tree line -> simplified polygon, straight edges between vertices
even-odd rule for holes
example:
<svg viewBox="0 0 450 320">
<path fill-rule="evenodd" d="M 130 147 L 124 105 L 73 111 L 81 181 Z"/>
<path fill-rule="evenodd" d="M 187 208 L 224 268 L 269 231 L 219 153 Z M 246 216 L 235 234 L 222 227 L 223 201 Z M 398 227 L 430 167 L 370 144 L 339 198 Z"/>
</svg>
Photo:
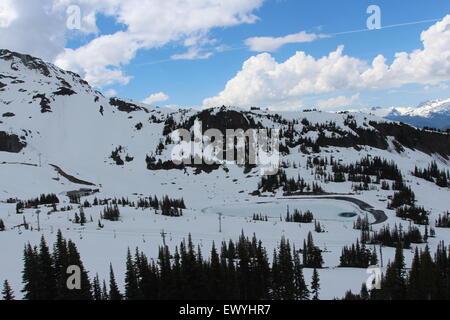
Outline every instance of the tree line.
<svg viewBox="0 0 450 320">
<path fill-rule="evenodd" d="M 285 171 L 283 169 L 279 169 L 276 175 L 262 176 L 260 181 L 258 184 L 258 192 L 274 192 L 280 188 L 282 188 L 286 195 L 290 195 L 313 194 L 324 194 L 325 192 L 319 184 L 313 181 L 312 184 L 306 182 L 303 178 L 299 176 L 296 178 L 288 178 Z"/>
<path fill-rule="evenodd" d="M 353 294 L 350 290 L 343 299 L 352 300 L 446 300 L 450 299 L 450 255 L 443 241 L 438 246 L 433 258 L 428 245 L 424 250 L 416 248 L 413 260 L 409 269 L 406 269 L 405 261 L 403 251 L 404 248 L 400 245 L 397 246 L 394 260 L 388 264 L 387 268 L 381 279 L 381 289 L 377 290 L 368 291 L 364 284 L 360 294 Z"/>
<path fill-rule="evenodd" d="M 438 167 L 436 161 L 434 161 L 425 169 L 421 169 L 416 166 L 415 165 L 415 169 L 413 173 L 416 177 L 424 179 L 430 182 L 434 183 L 438 186 L 444 188 L 450 187 L 450 175 L 449 171 L 441 170 Z"/>
<path fill-rule="evenodd" d="M 16 201 L 16 213 L 21 213 L 23 209 L 30 208 L 37 208 L 37 206 L 42 205 L 53 205 L 59 203 L 59 200 L 56 194 L 41 194 L 39 197 L 23 201 Z"/>
<path fill-rule="evenodd" d="M 254 236 L 250 239 L 242 233 L 238 241 L 222 242 L 220 250 L 213 244 L 208 258 L 204 258 L 201 247 L 195 247 L 190 236 L 172 251 L 166 246 L 160 246 L 157 260 L 148 259 L 146 255 L 137 248 L 133 255 L 128 249 L 126 261 L 125 287 L 123 293 L 119 288 L 111 265 L 109 282 L 100 281 L 98 274 L 90 281 L 88 273 L 85 269 L 76 246 L 71 240 L 65 240 L 59 230 L 52 252 L 42 236 L 39 246 L 26 245 L 24 249 L 24 263 L 22 275 L 24 300 L 171 300 L 175 299 L 212 300 L 234 299 L 239 300 L 261 300 L 265 299 L 288 300 L 298 300 L 319 299 L 320 283 L 319 274 L 316 269 L 322 266 L 323 260 L 319 255 L 320 251 L 314 244 L 311 233 L 305 242 L 303 250 L 297 250 L 283 237 L 273 253 L 272 263 L 269 262 L 268 253 L 262 243 Z M 69 290 L 67 284 L 68 276 L 67 271 L 68 266 L 79 266 L 81 273 L 81 290 Z M 6 280 L 2 293 L 5 300 L 14 300 L 14 293 Z M 311 284 L 307 285 L 303 272 L 304 267 L 314 267 Z"/>
</svg>

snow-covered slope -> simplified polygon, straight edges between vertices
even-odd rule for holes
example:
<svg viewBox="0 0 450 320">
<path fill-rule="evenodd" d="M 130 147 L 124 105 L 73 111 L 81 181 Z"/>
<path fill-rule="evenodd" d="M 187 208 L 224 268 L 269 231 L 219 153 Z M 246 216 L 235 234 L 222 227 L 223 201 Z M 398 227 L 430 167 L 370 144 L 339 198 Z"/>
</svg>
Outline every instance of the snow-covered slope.
<svg viewBox="0 0 450 320">
<path fill-rule="evenodd" d="M 297 161 L 312 156 L 325 156 L 332 151 L 347 155 L 340 161 L 353 162 L 361 158 L 362 151 L 372 155 L 382 155 L 389 160 L 403 158 L 405 171 L 413 170 L 415 164 L 427 165 L 434 158 L 440 159 L 443 166 L 450 153 L 449 135 L 425 132 L 372 115 L 362 113 L 290 112 L 276 112 L 258 109 L 250 111 L 236 108 L 219 108 L 200 111 L 189 109 L 176 110 L 149 106 L 131 101 L 117 98 L 109 99 L 93 89 L 76 74 L 62 70 L 39 59 L 5 50 L 0 50 L 0 161 L 5 163 L 0 167 L 3 176 L 16 175 L 19 179 L 0 181 L 0 189 L 4 196 L 24 198 L 45 192 L 66 191 L 78 187 L 66 179 L 56 180 L 55 165 L 68 174 L 101 187 L 103 192 L 122 196 L 128 193 L 173 193 L 186 197 L 186 186 L 200 181 L 206 193 L 196 190 L 205 201 L 206 194 L 211 193 L 210 184 L 212 174 L 222 175 L 223 169 L 214 170 L 213 174 L 201 173 L 194 182 L 189 175 L 197 172 L 197 168 L 187 168 L 186 173 L 182 170 L 148 170 L 147 156 L 154 157 L 156 161 L 169 162 L 173 145 L 169 138 L 170 132 L 179 127 L 184 127 L 192 130 L 195 118 L 203 121 L 204 130 L 211 128 L 224 129 L 276 128 L 285 133 L 280 142 L 289 152 L 284 154 L 282 161 Z M 244 179 L 247 175 L 242 168 L 235 167 L 228 175 L 230 181 L 224 180 L 219 188 L 224 199 L 243 190 L 247 194 L 257 189 L 258 175 Z M 179 185 L 175 188 L 165 181 L 173 176 Z M 234 190 L 234 179 L 239 179 L 242 187 L 238 190 Z"/>
<path fill-rule="evenodd" d="M 283 200 L 283 190 L 254 196 L 261 178 L 258 169 L 226 165 L 210 168 L 189 167 L 169 170 L 149 168 L 148 156 L 169 164 L 173 144 L 168 137 L 173 130 L 180 127 L 193 130 L 194 119 L 202 120 L 204 129 L 274 128 L 282 130 L 281 143 L 284 148 L 282 160 L 286 175 L 295 178 L 301 176 L 308 183 L 319 182 L 326 193 L 350 195 L 366 202 L 376 209 L 385 211 L 388 218 L 385 224 L 409 224 L 395 217 L 395 211 L 385 209 L 387 200 L 393 194 L 393 190 L 382 190 L 378 184 L 371 184 L 370 191 L 354 192 L 352 182 L 337 183 L 326 181 L 307 164 L 314 158 L 331 158 L 342 164 L 352 164 L 364 157 L 378 157 L 395 162 L 407 182 L 416 193 L 418 204 L 431 211 L 431 221 L 448 209 L 449 188 L 439 188 L 434 183 L 417 178 L 411 174 L 415 166 L 425 168 L 434 160 L 442 170 L 449 170 L 450 135 L 420 130 L 372 115 L 359 112 L 329 113 L 316 111 L 306 112 L 276 112 L 258 109 L 220 108 L 204 110 L 158 108 L 119 98 L 109 99 L 93 89 L 76 74 L 62 70 L 39 59 L 0 49 L 0 218 L 5 221 L 7 232 L 0 232 L 0 252 L 10 251 L 10 258 L 4 265 L 0 264 L 0 275 L 10 280 L 16 292 L 20 291 L 21 254 L 25 241 L 37 243 L 41 235 L 37 232 L 11 228 L 22 223 L 23 216 L 15 214 L 15 205 L 4 202 L 11 197 L 26 200 L 44 193 L 56 193 L 61 200 L 60 207 L 70 204 L 65 193 L 85 187 L 79 180 L 93 184 L 99 189 L 98 198 L 126 197 L 133 201 L 143 196 L 154 195 L 185 199 L 187 207 L 182 218 L 171 218 L 134 208 L 123 208 L 121 222 L 107 223 L 101 231 L 96 225 L 101 208 L 86 208 L 87 217 L 92 216 L 94 222 L 81 227 L 71 221 L 76 210 L 58 211 L 41 219 L 42 233 L 52 242 L 57 229 L 62 229 L 67 237 L 75 239 L 88 268 L 106 278 L 111 260 L 119 275 L 119 283 L 123 284 L 123 264 L 126 248 L 139 246 L 151 256 L 156 256 L 162 228 L 169 234 L 168 245 L 173 247 L 190 233 L 195 241 L 209 251 L 211 243 L 238 237 L 243 229 L 249 236 L 255 232 L 271 252 L 283 235 L 300 247 L 313 225 L 300 226 L 278 221 L 288 206 L 314 210 L 318 219 L 325 224 L 328 232 L 314 235 L 317 243 L 324 251 L 325 269 L 321 271 L 324 298 L 340 297 L 349 289 L 357 290 L 367 278 L 365 270 L 336 269 L 342 247 L 354 243 L 360 234 L 352 228 L 354 220 L 345 221 L 329 214 L 350 210 L 363 214 L 351 203 L 328 199 L 311 199 L 301 204 L 295 199 Z M 268 223 L 256 223 L 249 218 L 262 202 L 268 202 L 275 219 Z M 449 230 L 439 230 L 436 239 L 430 240 L 430 245 L 435 248 L 439 240 L 450 240 Z M 24 216 L 34 227 L 36 219 L 33 209 L 25 210 Z M 218 233 L 217 212 L 227 213 L 223 219 L 222 233 Z M 393 256 L 394 250 L 386 249 L 386 261 Z M 58 174 L 54 166 L 60 167 L 65 174 Z M 308 270 L 304 273 L 309 277 L 312 271 Z M 328 165 L 327 174 L 333 174 Z M 69 175 L 80 180 L 67 179 Z"/>
</svg>

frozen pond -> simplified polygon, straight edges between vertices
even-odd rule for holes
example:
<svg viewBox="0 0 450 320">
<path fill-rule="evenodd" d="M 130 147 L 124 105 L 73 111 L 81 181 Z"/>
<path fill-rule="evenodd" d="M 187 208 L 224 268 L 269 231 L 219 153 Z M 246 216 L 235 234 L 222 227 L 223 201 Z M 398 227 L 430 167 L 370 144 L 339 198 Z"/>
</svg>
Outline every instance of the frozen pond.
<svg viewBox="0 0 450 320">
<path fill-rule="evenodd" d="M 371 223 L 373 221 L 373 217 L 365 211 L 361 209 L 355 204 L 341 200 L 314 198 L 316 199 L 295 199 L 253 202 L 230 204 L 226 206 L 216 206 L 205 208 L 202 212 L 216 214 L 221 213 L 226 216 L 243 217 L 247 217 L 251 218 L 255 214 L 261 214 L 271 219 L 280 219 L 280 216 L 285 217 L 288 209 L 292 214 L 296 208 L 303 212 L 310 210 L 313 214 L 315 219 L 325 221 L 339 221 L 346 222 L 355 220 L 360 216 L 364 217 L 367 214 Z"/>
</svg>

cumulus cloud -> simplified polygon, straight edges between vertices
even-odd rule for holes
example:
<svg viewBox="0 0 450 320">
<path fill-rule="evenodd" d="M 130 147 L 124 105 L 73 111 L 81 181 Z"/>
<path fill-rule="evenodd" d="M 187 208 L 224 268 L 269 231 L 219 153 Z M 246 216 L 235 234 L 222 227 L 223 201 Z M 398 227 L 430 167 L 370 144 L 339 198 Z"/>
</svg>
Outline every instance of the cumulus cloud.
<svg viewBox="0 0 450 320">
<path fill-rule="evenodd" d="M 155 48 L 163 46 L 171 42 L 180 42 L 188 49 L 187 53 L 173 56 L 172 59 L 197 59 L 210 57 L 210 53 L 201 51 L 201 44 L 208 42 L 207 35 L 209 30 L 218 27 L 227 27 L 245 23 L 253 23 L 257 18 L 252 12 L 262 4 L 263 0 L 199 0 L 195 1 L 175 0 L 102 0 L 109 3 L 107 12 L 115 17 L 118 22 L 126 26 L 126 30 L 109 35 L 100 36 L 82 47 L 74 50 L 66 49 L 56 60 L 58 65 L 83 73 L 88 81 L 97 86 L 104 86 L 113 83 L 128 83 L 130 78 L 123 73 L 122 66 L 128 64 L 135 56 L 138 50 Z M 98 0 L 99 10 L 106 10 L 101 7 L 102 1 Z"/>
<path fill-rule="evenodd" d="M 153 104 L 157 102 L 163 102 L 169 100 L 170 98 L 168 95 L 162 92 L 158 92 L 160 93 L 156 93 L 152 94 L 141 102 L 149 105 Z"/>
<path fill-rule="evenodd" d="M 235 77 L 228 81 L 223 91 L 214 97 L 205 99 L 203 103 L 205 106 L 234 105 L 245 107 L 255 105 L 270 105 L 285 104 L 290 101 L 301 99 L 304 95 L 367 90 L 380 90 L 399 87 L 408 83 L 429 84 L 437 84 L 450 80 L 450 14 L 443 18 L 420 35 L 424 47 L 409 53 L 401 52 L 396 54 L 394 60 L 390 65 L 386 63 L 387 59 L 383 55 L 379 55 L 370 63 L 344 54 L 344 46 L 340 46 L 328 55 L 317 59 L 305 53 L 300 51 L 286 61 L 279 63 L 268 53 L 263 53 L 252 57 L 245 61 L 242 68 Z"/>
<path fill-rule="evenodd" d="M 266 51 L 271 52 L 275 51 L 281 47 L 287 44 L 294 43 L 299 43 L 312 42 L 320 38 L 328 37 L 325 35 L 310 33 L 304 31 L 295 34 L 291 34 L 283 37 L 255 37 L 249 38 L 245 40 L 245 44 L 249 47 L 250 50 L 260 52 Z"/>
<path fill-rule="evenodd" d="M 207 58 L 210 54 L 201 50 L 203 43 L 209 43 L 208 31 L 217 27 L 227 27 L 254 22 L 258 19 L 252 12 L 262 5 L 263 0 L 198 0 L 194 1 L 178 0 L 44 0 L 37 1 L 20 0 L 0 0 L 0 38 L 1 46 L 9 49 L 34 55 L 54 62 L 59 66 L 79 73 L 94 86 L 102 87 L 117 83 L 126 84 L 131 80 L 123 71 L 123 66 L 129 63 L 135 56 L 138 50 L 157 48 L 174 41 L 188 49 L 187 53 L 172 58 L 184 59 Z M 111 34 L 97 36 L 91 41 L 77 49 L 65 49 L 67 37 L 74 33 L 98 33 L 95 16 L 100 13 L 109 16 L 124 26 L 123 30 Z M 81 9 L 81 30 L 72 31 L 67 30 L 68 8 L 75 5 Z"/>
<path fill-rule="evenodd" d="M 32 1 L 24 0 L 0 0 L 0 46 L 5 49 L 26 53 L 38 56 L 47 60 L 52 60 L 62 51 L 65 45 L 65 13 L 59 8 L 54 6 L 53 0 Z"/>
<path fill-rule="evenodd" d="M 0 28 L 8 28 L 13 21 L 17 19 L 18 14 L 13 4 L 13 0 L 3 0 L 0 4 Z"/>
<path fill-rule="evenodd" d="M 320 108 L 327 109 L 331 108 L 344 107 L 348 107 L 353 105 L 359 99 L 360 95 L 359 93 L 350 97 L 342 96 L 340 96 L 332 98 L 325 100 L 319 100 L 316 105 Z"/>
</svg>

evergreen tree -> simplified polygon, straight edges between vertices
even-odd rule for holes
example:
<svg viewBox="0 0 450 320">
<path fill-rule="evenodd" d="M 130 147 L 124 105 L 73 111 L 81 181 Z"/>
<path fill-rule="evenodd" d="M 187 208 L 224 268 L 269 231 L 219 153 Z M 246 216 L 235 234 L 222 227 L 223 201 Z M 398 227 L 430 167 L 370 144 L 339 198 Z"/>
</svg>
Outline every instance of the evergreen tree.
<svg viewBox="0 0 450 320">
<path fill-rule="evenodd" d="M 22 274 L 22 281 L 25 287 L 21 290 L 23 291 L 25 300 L 38 300 L 42 299 L 40 284 L 41 284 L 40 277 L 39 268 L 38 253 L 36 247 L 32 248 L 30 243 L 25 246 L 24 253 L 24 268 Z"/>
<path fill-rule="evenodd" d="M 63 238 L 61 230 L 58 230 L 56 243 L 54 244 L 53 251 L 53 258 L 55 270 L 56 288 L 57 295 L 57 299 L 62 300 L 66 299 L 68 297 L 67 278 L 67 269 L 69 265 L 68 260 L 67 244 L 65 239 Z"/>
<path fill-rule="evenodd" d="M 110 268 L 110 276 L 109 293 L 108 295 L 110 300 L 115 301 L 122 300 L 122 295 L 120 292 L 116 282 L 113 269 L 111 263 Z"/>
<path fill-rule="evenodd" d="M 301 264 L 299 254 L 294 250 L 294 277 L 295 295 L 295 299 L 298 300 L 309 300 L 309 291 L 304 279 L 303 268 Z"/>
<path fill-rule="evenodd" d="M 93 296 L 94 300 L 98 301 L 103 300 L 102 291 L 98 274 L 95 275 L 92 285 L 93 291 Z"/>
<path fill-rule="evenodd" d="M 431 256 L 428 245 L 425 249 L 421 254 L 420 259 L 420 267 L 421 281 L 420 285 L 421 289 L 422 299 L 427 300 L 432 300 L 437 299 L 438 289 L 437 282 L 444 280 L 437 278 L 436 266 Z"/>
<path fill-rule="evenodd" d="M 106 282 L 107 281 L 103 280 L 102 287 L 101 296 L 101 300 L 109 300 L 109 296 L 107 288 Z"/>
<path fill-rule="evenodd" d="M 370 295 L 368 291 L 367 285 L 364 283 L 362 286 L 360 296 L 361 296 L 361 300 L 368 300 L 370 299 Z"/>
<path fill-rule="evenodd" d="M 13 291 L 9 284 L 10 283 L 6 280 L 5 279 L 3 286 L 2 294 L 3 300 L 7 301 L 11 301 L 15 299 Z"/>
<path fill-rule="evenodd" d="M 41 237 L 40 247 L 39 258 L 38 256 L 39 264 L 38 269 L 40 274 L 39 281 L 40 283 L 41 299 L 46 300 L 55 300 L 57 296 L 57 292 L 56 273 L 53 260 L 48 247 L 45 240 L 44 236 Z"/>
<path fill-rule="evenodd" d="M 92 300 L 91 284 L 88 276 L 88 272 L 85 269 L 81 260 L 80 255 L 76 246 L 75 243 L 70 240 L 67 242 L 68 264 L 70 266 L 76 266 L 80 268 L 81 276 L 81 290 L 72 290 L 68 291 L 69 299 L 74 300 Z"/>
<path fill-rule="evenodd" d="M 388 264 L 385 278 L 383 279 L 382 286 L 388 288 L 384 292 L 385 298 L 389 300 L 402 300 L 406 298 L 405 271 L 404 269 L 405 267 L 403 251 L 403 247 L 399 244 L 396 249 L 394 262 Z"/>
<path fill-rule="evenodd" d="M 80 211 L 79 223 L 83 226 L 87 222 L 85 214 L 83 209 L 81 206 Z"/>
<path fill-rule="evenodd" d="M 323 264 L 323 260 L 322 253 L 320 249 L 321 248 L 316 247 L 314 243 L 313 237 L 311 232 L 309 232 L 308 236 L 307 241 L 304 242 L 303 249 L 303 266 L 307 268 L 322 268 Z"/>
<path fill-rule="evenodd" d="M 419 249 L 417 248 L 416 247 L 411 269 L 409 274 L 408 283 L 408 298 L 412 300 L 420 300 L 421 298 L 421 274 Z"/>
<path fill-rule="evenodd" d="M 128 249 L 126 263 L 125 287 L 125 298 L 128 300 L 137 300 L 141 298 L 138 285 L 137 272 L 136 267 L 133 261 L 131 254 L 130 249 Z"/>
<path fill-rule="evenodd" d="M 314 268 L 311 286 L 312 299 L 315 300 L 319 300 L 320 282 L 319 275 L 316 268 Z"/>
</svg>

